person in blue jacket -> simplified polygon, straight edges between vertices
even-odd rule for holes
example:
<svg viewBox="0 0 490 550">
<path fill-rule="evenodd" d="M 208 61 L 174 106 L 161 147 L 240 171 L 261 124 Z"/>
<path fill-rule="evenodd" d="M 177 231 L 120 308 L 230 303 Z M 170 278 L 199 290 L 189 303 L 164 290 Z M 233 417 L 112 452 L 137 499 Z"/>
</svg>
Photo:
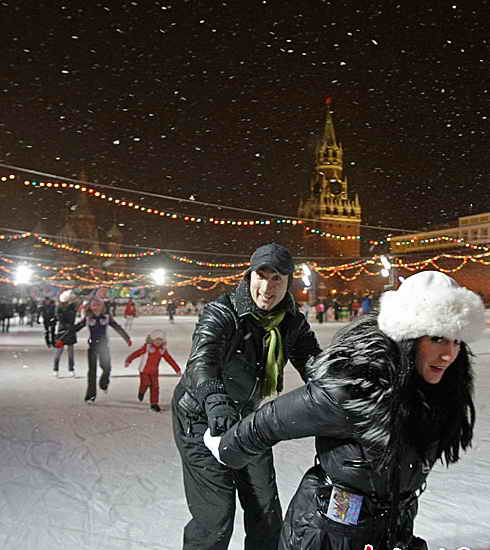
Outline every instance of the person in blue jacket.
<svg viewBox="0 0 490 550">
<path fill-rule="evenodd" d="M 107 327 L 113 328 L 126 342 L 130 347 L 132 344 L 131 339 L 127 333 L 113 318 L 107 311 L 104 301 L 98 298 L 94 298 L 90 302 L 83 319 L 74 326 L 76 332 L 87 326 L 90 332 L 88 341 L 89 345 L 88 352 L 88 384 L 85 399 L 86 403 L 94 403 L 96 399 L 97 389 L 97 362 L 103 370 L 99 380 L 99 388 L 106 393 L 110 382 L 111 362 Z"/>
</svg>

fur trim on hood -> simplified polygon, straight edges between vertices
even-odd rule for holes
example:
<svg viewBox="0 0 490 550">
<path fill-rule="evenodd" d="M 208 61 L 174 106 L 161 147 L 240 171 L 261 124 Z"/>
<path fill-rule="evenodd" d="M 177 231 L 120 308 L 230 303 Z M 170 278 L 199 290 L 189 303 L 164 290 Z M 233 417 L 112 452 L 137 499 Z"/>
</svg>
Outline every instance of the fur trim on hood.
<svg viewBox="0 0 490 550">
<path fill-rule="evenodd" d="M 378 329 L 375 316 L 367 315 L 356 322 L 354 328 L 350 325 L 337 333 L 335 340 L 331 346 L 317 358 L 317 367 L 314 378 L 316 383 L 337 394 L 339 389 L 348 390 L 347 397 L 341 405 L 352 420 L 359 439 L 374 461 L 380 466 L 390 460 L 395 447 L 393 443 L 403 422 L 398 413 L 401 403 L 401 387 L 408 377 L 408 373 L 401 372 L 398 346 Z"/>
<path fill-rule="evenodd" d="M 401 285 L 398 290 L 385 292 L 381 297 L 378 319 L 379 328 L 392 339 L 398 342 L 402 340 L 418 338 L 425 335 L 444 337 L 451 340 L 460 340 L 466 342 L 472 342 L 481 337 L 485 325 L 484 306 L 480 297 L 475 293 L 457 284 L 455 280 L 442 273 L 434 271 L 424 271 L 408 277 Z"/>
</svg>

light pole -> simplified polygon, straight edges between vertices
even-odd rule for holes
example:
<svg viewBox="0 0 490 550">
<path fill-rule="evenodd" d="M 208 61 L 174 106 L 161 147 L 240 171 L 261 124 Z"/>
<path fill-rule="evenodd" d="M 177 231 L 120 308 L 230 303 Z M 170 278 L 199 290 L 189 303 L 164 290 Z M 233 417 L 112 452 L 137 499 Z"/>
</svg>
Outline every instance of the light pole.
<svg viewBox="0 0 490 550">
<path fill-rule="evenodd" d="M 392 264 L 389 258 L 385 255 L 381 255 L 380 260 L 383 267 L 381 271 L 381 275 L 386 278 L 390 278 L 388 284 L 384 285 L 385 290 L 391 290 L 391 289 L 395 290 L 397 285 L 396 274 L 396 268 Z"/>
<path fill-rule="evenodd" d="M 165 269 L 161 268 L 156 268 L 158 269 L 153 270 L 150 275 L 157 289 L 154 290 L 152 294 L 152 301 L 157 296 L 160 303 L 162 299 L 162 291 L 161 287 L 165 284 L 167 278 Z"/>
<path fill-rule="evenodd" d="M 315 303 L 316 299 L 316 275 L 306 263 L 303 263 L 301 266 L 303 274 L 302 279 L 304 286 L 308 293 L 308 301 L 311 305 L 311 303 Z"/>
<path fill-rule="evenodd" d="M 23 303 L 25 301 L 26 295 L 25 287 L 30 284 L 33 276 L 34 272 L 30 266 L 26 264 L 19 264 L 14 273 L 14 285 L 20 287 L 20 298 Z"/>
</svg>

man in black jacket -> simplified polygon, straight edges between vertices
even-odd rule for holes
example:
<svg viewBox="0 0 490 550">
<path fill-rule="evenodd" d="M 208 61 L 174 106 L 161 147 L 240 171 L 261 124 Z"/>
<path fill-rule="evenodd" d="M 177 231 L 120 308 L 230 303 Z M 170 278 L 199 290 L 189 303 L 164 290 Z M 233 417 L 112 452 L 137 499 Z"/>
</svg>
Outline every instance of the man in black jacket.
<svg viewBox="0 0 490 550">
<path fill-rule="evenodd" d="M 57 320 L 56 317 L 56 306 L 54 300 L 50 299 L 49 297 L 45 297 L 40 308 L 39 307 L 39 312 L 42 317 L 45 331 L 45 338 L 46 344 L 48 348 L 54 346 L 55 340 L 55 333 Z"/>
<path fill-rule="evenodd" d="M 191 352 L 185 372 L 175 391 L 172 405 L 175 440 L 182 459 L 185 491 L 192 518 L 184 530 L 184 550 L 227 550 L 233 529 L 236 491 L 244 512 L 245 550 L 276 550 L 282 521 L 282 512 L 277 491 L 272 451 L 262 454 L 241 470 L 233 471 L 217 463 L 203 443 L 203 435 L 208 426 L 214 436 L 223 433 L 241 417 L 256 409 L 263 399 L 280 393 L 283 388 L 283 368 L 289 359 L 305 381 L 309 378 L 306 362 L 321 352 L 315 336 L 288 291 L 292 282 L 294 263 L 287 249 L 273 242 L 258 248 L 252 255 L 249 270 L 234 292 L 223 295 L 205 306 L 194 331 Z"/>
</svg>

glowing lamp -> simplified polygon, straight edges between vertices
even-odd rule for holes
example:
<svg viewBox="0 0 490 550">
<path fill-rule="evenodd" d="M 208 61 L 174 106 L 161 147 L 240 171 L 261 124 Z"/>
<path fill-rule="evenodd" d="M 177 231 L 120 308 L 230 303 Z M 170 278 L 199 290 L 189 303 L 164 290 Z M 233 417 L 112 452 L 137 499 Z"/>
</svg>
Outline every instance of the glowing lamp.
<svg viewBox="0 0 490 550">
<path fill-rule="evenodd" d="M 14 277 L 14 285 L 28 284 L 30 283 L 33 275 L 33 270 L 27 265 L 23 264 L 18 266 L 15 272 Z"/>
<path fill-rule="evenodd" d="M 156 285 L 162 285 L 165 283 L 166 277 L 166 273 L 164 269 L 160 268 L 155 270 L 151 273 L 151 276 Z"/>
</svg>

